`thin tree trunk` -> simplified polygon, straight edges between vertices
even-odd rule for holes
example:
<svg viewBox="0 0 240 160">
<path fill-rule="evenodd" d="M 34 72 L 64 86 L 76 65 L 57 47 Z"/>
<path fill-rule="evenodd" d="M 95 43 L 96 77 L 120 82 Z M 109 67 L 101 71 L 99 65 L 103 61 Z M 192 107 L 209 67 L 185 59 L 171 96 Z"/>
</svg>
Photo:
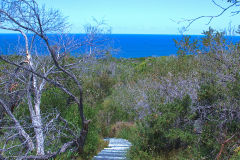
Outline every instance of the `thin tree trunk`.
<svg viewBox="0 0 240 160">
<path fill-rule="evenodd" d="M 42 155 L 46 154 L 44 152 L 44 135 L 43 131 L 42 122 L 40 108 L 40 98 L 37 97 L 36 103 L 35 101 L 35 105 L 34 107 L 36 115 L 33 121 L 34 129 L 36 135 L 37 149 L 37 155 Z"/>
<path fill-rule="evenodd" d="M 44 135 L 43 131 L 41 115 L 40 108 L 40 102 L 41 94 L 38 90 L 37 92 L 36 84 L 34 83 L 35 77 L 32 78 L 33 81 L 30 80 L 28 87 L 27 93 L 28 99 L 28 105 L 30 113 L 33 126 L 36 138 L 36 141 L 37 155 L 43 155 L 45 154 L 44 149 Z M 34 107 L 33 109 L 33 104 L 31 92 L 31 88 L 32 84 L 35 91 L 34 103 Z"/>
</svg>

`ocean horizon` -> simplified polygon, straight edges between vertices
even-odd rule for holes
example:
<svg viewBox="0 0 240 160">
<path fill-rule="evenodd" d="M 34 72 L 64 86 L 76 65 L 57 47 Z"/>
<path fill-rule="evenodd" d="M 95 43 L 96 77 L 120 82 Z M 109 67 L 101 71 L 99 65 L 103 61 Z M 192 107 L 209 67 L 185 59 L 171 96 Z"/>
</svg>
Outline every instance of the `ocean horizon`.
<svg viewBox="0 0 240 160">
<path fill-rule="evenodd" d="M 105 47 L 109 47 L 113 48 L 114 52 L 111 52 L 112 56 L 118 58 L 131 58 L 148 57 L 169 56 L 177 54 L 177 47 L 175 46 L 174 39 L 179 40 L 182 38 L 182 35 L 162 34 L 110 34 L 108 35 L 104 35 L 108 40 Z M 24 41 L 23 37 L 19 34 L 7 33 L 0 33 L 0 50 L 3 54 L 6 53 L 14 53 L 20 48 L 24 48 Z M 37 47 L 38 53 L 42 53 L 47 50 L 43 46 L 40 41 L 36 41 L 35 44 Z M 67 34 L 70 38 L 72 35 L 76 39 L 83 39 L 86 34 Z M 228 35 L 228 39 L 234 42 L 240 41 L 240 36 L 235 36 L 229 37 Z M 203 35 L 188 35 L 195 39 L 199 39 L 205 36 Z M 54 39 L 55 34 L 49 34 L 50 39 Z M 88 50 L 85 48 L 78 52 L 84 53 Z M 30 37 L 33 35 L 29 34 L 28 36 Z"/>
</svg>

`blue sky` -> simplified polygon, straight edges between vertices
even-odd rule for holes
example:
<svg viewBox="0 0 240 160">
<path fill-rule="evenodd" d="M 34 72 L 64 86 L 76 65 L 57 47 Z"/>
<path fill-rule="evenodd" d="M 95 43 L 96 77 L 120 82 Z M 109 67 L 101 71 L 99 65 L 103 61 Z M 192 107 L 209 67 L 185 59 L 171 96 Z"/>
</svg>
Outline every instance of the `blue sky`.
<svg viewBox="0 0 240 160">
<path fill-rule="evenodd" d="M 84 24 L 91 23 L 93 17 L 98 20 L 104 20 L 112 29 L 112 33 L 119 34 L 179 34 L 179 29 L 183 27 L 185 23 L 178 24 L 173 21 L 179 21 L 183 18 L 189 19 L 190 18 L 195 18 L 202 15 L 216 15 L 220 10 L 218 7 L 214 6 L 211 0 L 36 0 L 40 3 L 45 3 L 47 7 L 51 7 L 60 10 L 64 15 L 68 17 L 69 23 L 72 24 L 72 28 L 70 32 L 75 33 L 81 33 Z M 214 19 L 210 25 L 211 26 L 216 29 L 221 30 L 228 28 L 230 23 L 233 26 L 240 24 L 238 20 L 240 16 L 230 16 L 230 12 L 228 12 L 219 18 Z M 192 24 L 188 31 L 184 34 L 201 34 L 203 30 L 207 30 L 209 26 L 205 25 L 208 22 L 207 19 L 201 19 Z M 224 2 L 221 0 L 214 0 L 222 3 Z"/>
</svg>

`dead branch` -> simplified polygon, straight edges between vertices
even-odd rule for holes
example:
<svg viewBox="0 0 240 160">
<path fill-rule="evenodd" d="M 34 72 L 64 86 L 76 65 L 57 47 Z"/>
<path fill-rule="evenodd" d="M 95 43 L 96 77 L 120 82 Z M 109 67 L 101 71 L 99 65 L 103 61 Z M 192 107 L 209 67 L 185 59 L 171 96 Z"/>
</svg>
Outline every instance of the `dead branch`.
<svg viewBox="0 0 240 160">
<path fill-rule="evenodd" d="M 208 23 L 207 21 L 206 25 L 209 25 L 215 17 L 216 18 L 217 18 L 221 16 L 226 12 L 232 8 L 240 4 L 240 1 L 235 1 L 231 4 L 226 7 L 224 7 L 215 2 L 215 0 L 212 0 L 212 1 L 214 4 L 215 5 L 221 9 L 221 13 L 220 11 L 219 13 L 215 15 L 205 16 L 200 16 L 196 18 L 190 19 L 186 19 L 182 21 L 178 21 L 178 23 L 186 22 L 188 23 L 186 27 L 184 28 L 187 29 L 196 21 L 200 19 L 206 18 L 208 19 Z M 235 15 L 239 13 L 240 11 L 231 12 L 233 13 L 231 14 Z"/>
</svg>

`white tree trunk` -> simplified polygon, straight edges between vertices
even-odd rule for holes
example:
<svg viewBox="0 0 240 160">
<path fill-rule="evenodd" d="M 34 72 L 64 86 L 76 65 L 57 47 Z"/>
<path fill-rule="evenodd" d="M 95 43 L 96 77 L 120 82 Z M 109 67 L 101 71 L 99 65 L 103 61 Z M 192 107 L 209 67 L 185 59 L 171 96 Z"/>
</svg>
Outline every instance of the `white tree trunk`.
<svg viewBox="0 0 240 160">
<path fill-rule="evenodd" d="M 44 136 L 42 123 L 40 107 L 40 100 L 41 96 L 40 92 L 34 92 L 37 93 L 34 99 L 34 109 L 33 106 L 31 94 L 29 88 L 28 91 L 28 104 L 31 117 L 32 123 L 34 130 L 36 138 L 36 141 L 37 155 L 44 155 Z M 35 87 L 34 88 L 35 90 Z"/>
<path fill-rule="evenodd" d="M 38 87 L 37 83 L 37 79 L 36 75 L 32 74 L 32 83 L 34 95 L 34 109 L 33 111 L 32 99 L 30 93 L 30 89 L 29 87 L 28 94 L 28 100 L 29 108 L 32 120 L 32 123 L 33 125 L 36 138 L 37 155 L 45 155 L 44 144 L 44 136 L 42 123 L 40 106 L 41 98 L 41 92 L 45 84 L 45 80 L 43 80 L 39 88 Z M 27 61 L 31 68 L 32 69 L 34 69 L 34 66 L 31 55 L 29 51 L 28 38 L 26 34 L 23 31 L 19 30 L 21 32 L 25 39 L 25 43 L 26 55 Z"/>
<path fill-rule="evenodd" d="M 35 131 L 37 146 L 36 144 L 37 150 L 37 155 L 43 155 L 45 154 L 44 149 L 44 135 L 43 131 L 42 122 L 40 108 L 40 100 L 41 99 L 37 98 L 37 102 L 35 102 L 35 107 L 34 105 L 35 113 L 36 113 L 34 118 L 32 122 L 34 126 L 34 131 Z"/>
</svg>

